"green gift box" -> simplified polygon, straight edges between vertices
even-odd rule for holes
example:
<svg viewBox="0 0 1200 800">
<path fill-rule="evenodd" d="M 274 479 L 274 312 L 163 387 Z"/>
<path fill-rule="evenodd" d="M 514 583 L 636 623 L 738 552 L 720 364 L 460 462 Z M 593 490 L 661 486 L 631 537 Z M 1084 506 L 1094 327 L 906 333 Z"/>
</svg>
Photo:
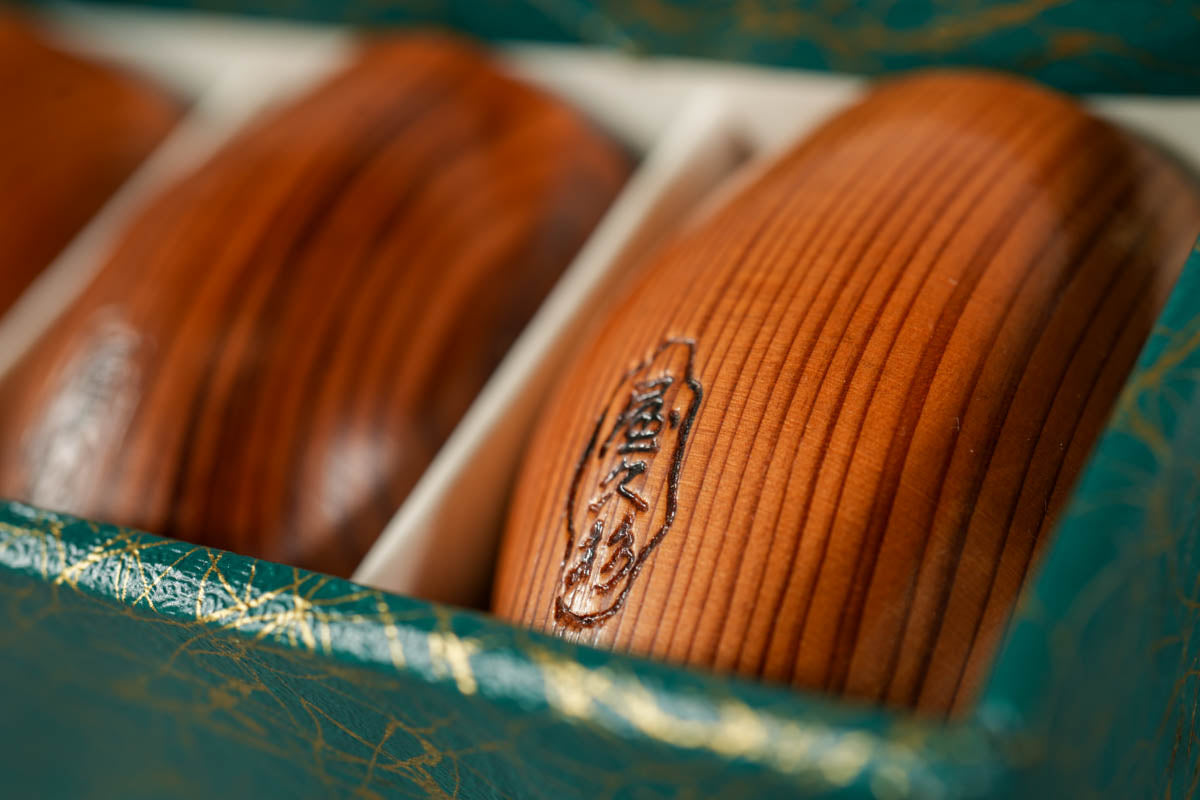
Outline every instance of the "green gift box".
<svg viewBox="0 0 1200 800">
<path fill-rule="evenodd" d="M 1190 641 L 1200 602 L 1200 250 L 1194 249 L 1017 611 L 982 698 L 967 717 L 946 722 L 590 649 L 507 625 L 485 614 L 388 593 L 340 579 L 10 503 L 0 504 L 0 759 L 5 797 L 412 797 L 483 798 L 818 797 L 879 798 L 1192 796 L 1200 785 L 1200 651 Z M 1200 27 L 1200 16 L 1173 6 L 1141 23 L 1133 5 L 978 2 L 955 14 L 929 1 L 829 13 L 808 3 L 750 3 L 731 8 L 684 3 L 531 3 L 502 18 L 493 2 L 330 6 L 315 2 L 250 10 L 369 22 L 440 21 L 489 37 L 550 38 L 799 66 L 881 71 L 928 63 L 981 63 L 1015 69 L 1069 89 L 1193 91 L 1200 82 L 1200 51 L 1183 45 Z"/>
</svg>

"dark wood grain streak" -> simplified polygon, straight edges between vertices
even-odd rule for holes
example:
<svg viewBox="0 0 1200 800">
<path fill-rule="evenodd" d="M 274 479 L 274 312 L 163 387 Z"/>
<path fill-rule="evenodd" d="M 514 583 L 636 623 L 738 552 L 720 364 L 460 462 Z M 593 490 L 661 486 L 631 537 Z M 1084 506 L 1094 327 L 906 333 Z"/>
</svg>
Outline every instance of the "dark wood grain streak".
<svg viewBox="0 0 1200 800">
<path fill-rule="evenodd" d="M 179 116 L 179 106 L 156 88 L 101 64 L 64 52 L 44 41 L 35 29 L 15 13 L 0 7 L 0 270 L 0 315 L 5 311 L 166 135 Z"/>
<path fill-rule="evenodd" d="M 1200 196 L 1191 178 L 1161 154 L 1060 96 L 1013 79 L 982 73 L 923 74 L 887 83 L 812 134 L 718 212 L 665 247 L 564 374 L 530 443 L 514 497 L 496 575 L 493 608 L 504 617 L 583 642 L 939 713 L 961 709 L 975 699 L 1018 594 L 1200 229 Z M 611 606 L 610 580 L 630 539 L 615 523 L 633 513 L 633 554 L 662 526 L 668 494 L 655 448 L 669 441 L 665 403 L 673 403 L 678 367 L 664 363 L 642 388 L 626 388 L 643 421 L 632 426 L 607 400 L 623 373 L 669 339 L 692 340 L 704 400 L 688 442 L 678 488 L 678 515 L 629 587 L 627 602 L 609 618 L 584 626 L 554 612 L 556 596 L 591 614 Z M 639 502 L 606 499 L 605 463 L 572 471 L 599 416 L 643 463 L 615 469 Z M 592 561 L 582 533 L 562 557 L 566 519 L 578 530 L 601 530 Z M 565 490 L 575 473 L 595 480 L 574 503 Z"/>
<path fill-rule="evenodd" d="M 0 385 L 0 493 L 44 506 L 340 575 L 352 571 L 620 188 L 630 167 L 621 149 L 560 103 L 500 73 L 481 52 L 448 37 L 414 36 L 371 42 L 355 64 L 300 100 L 251 124 L 194 174 L 167 190 L 129 229 L 88 290 Z"/>
</svg>

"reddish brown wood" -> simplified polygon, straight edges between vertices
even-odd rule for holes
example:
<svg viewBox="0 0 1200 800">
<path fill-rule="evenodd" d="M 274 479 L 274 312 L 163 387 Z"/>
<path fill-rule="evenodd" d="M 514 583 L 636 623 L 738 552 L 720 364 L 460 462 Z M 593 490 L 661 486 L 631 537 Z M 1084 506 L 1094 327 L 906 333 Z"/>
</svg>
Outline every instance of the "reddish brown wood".
<svg viewBox="0 0 1200 800">
<path fill-rule="evenodd" d="M 560 103 L 499 73 L 484 55 L 452 39 L 413 37 L 373 44 L 356 64 L 300 101 L 253 125 L 195 174 L 169 190 L 133 223 L 95 281 L 50 333 L 0 384 L 0 493 L 49 507 L 340 575 L 351 572 L 620 187 L 629 166 L 621 151 Z"/>
<path fill-rule="evenodd" d="M 1016 596 L 1200 228 L 1200 199 L 1192 182 L 1162 156 L 1057 95 L 1011 79 L 983 74 L 932 73 L 887 83 L 813 134 L 717 214 L 667 247 L 562 377 L 529 447 L 510 513 L 493 596 L 499 615 L 582 642 L 940 713 L 971 702 L 1006 626 Z"/>
<path fill-rule="evenodd" d="M 75 57 L 48 45 L 18 17 L 0 7 L 0 188 L 0 311 L 1 315 L 168 132 L 179 114 L 176 104 L 152 87 L 105 66 Z"/>
</svg>

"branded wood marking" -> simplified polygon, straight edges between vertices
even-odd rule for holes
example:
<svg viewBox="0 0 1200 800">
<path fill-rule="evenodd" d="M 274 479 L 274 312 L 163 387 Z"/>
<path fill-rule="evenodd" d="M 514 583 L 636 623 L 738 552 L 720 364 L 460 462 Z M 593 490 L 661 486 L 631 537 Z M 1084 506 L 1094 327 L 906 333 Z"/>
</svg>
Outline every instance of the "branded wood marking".
<svg viewBox="0 0 1200 800">
<path fill-rule="evenodd" d="M 702 388 L 694 373 L 695 343 L 687 339 L 669 339 L 659 346 L 653 356 L 626 374 L 613 391 L 578 462 L 565 505 L 566 549 L 560 589 L 554 599 L 554 619 L 565 627 L 585 628 L 603 624 L 620 610 L 644 564 L 671 529 L 678 508 L 678 483 L 685 457 L 688 438 L 702 400 Z M 666 491 L 662 504 L 647 501 L 647 487 Z"/>
</svg>

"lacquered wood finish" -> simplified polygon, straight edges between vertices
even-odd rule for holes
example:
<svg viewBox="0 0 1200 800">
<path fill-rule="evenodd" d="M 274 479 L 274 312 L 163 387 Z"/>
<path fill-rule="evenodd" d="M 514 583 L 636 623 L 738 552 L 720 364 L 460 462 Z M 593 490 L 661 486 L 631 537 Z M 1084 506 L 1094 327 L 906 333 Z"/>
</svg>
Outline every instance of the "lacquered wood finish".
<svg viewBox="0 0 1200 800">
<path fill-rule="evenodd" d="M 1164 157 L 1061 97 L 1011 79 L 983 74 L 934 73 L 889 82 L 822 127 L 715 215 L 668 246 L 566 371 L 532 439 L 513 499 L 494 589 L 494 610 L 509 619 L 584 642 L 941 714 L 970 703 L 985 677 L 1018 593 L 1200 229 L 1200 200 L 1190 179 Z"/>
<path fill-rule="evenodd" d="M 0 311 L 1 315 L 162 139 L 179 116 L 177 105 L 158 90 L 101 64 L 89 62 L 50 46 L 20 18 L 0 7 Z"/>
<path fill-rule="evenodd" d="M 373 43 L 356 64 L 298 102 L 251 126 L 192 176 L 172 188 L 135 221 L 90 288 L 0 385 L 0 493 L 39 505 L 340 575 L 353 569 L 621 186 L 629 167 L 623 152 L 562 104 L 499 73 L 482 53 L 449 38 L 413 37 Z"/>
</svg>

